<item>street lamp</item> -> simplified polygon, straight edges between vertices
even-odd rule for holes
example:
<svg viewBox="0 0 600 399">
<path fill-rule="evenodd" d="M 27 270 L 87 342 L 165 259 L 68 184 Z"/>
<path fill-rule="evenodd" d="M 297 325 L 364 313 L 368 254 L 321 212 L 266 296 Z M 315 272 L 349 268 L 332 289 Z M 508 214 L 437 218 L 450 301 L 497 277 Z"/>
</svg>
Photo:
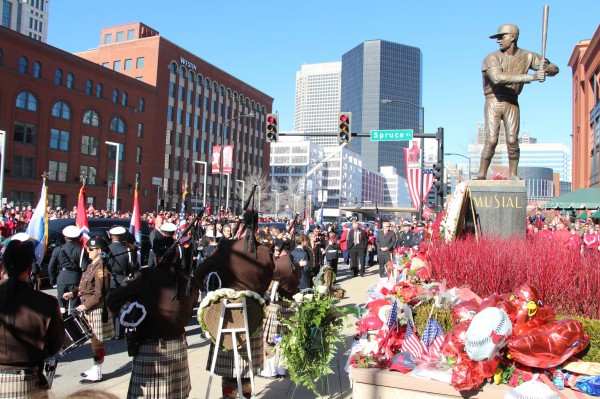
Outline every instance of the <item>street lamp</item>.
<svg viewBox="0 0 600 399">
<path fill-rule="evenodd" d="M 116 153 L 115 180 L 113 206 L 113 213 L 117 213 L 117 202 L 118 192 L 119 170 L 119 165 L 120 149 L 121 143 L 114 142 L 110 141 L 105 141 L 106 144 L 111 145 L 116 147 Z"/>
<path fill-rule="evenodd" d="M 261 209 L 261 187 L 260 185 L 256 185 L 256 186 L 258 190 L 257 192 L 258 196 L 258 208 L 257 210 L 260 215 Z"/>
<path fill-rule="evenodd" d="M 272 188 L 271 192 L 275 192 L 276 202 L 276 207 L 275 211 L 276 215 L 276 219 L 278 219 L 279 200 L 279 192 L 277 190 L 273 189 Z"/>
<path fill-rule="evenodd" d="M 423 206 L 424 200 L 424 159 L 424 138 L 421 137 L 420 142 L 421 151 L 420 158 L 420 189 L 418 209 L 418 220 L 422 219 Z M 421 133 L 424 133 L 425 129 L 424 127 L 425 117 L 425 108 L 417 104 L 407 101 L 401 100 L 397 100 L 383 99 L 379 101 L 382 105 L 396 103 L 409 105 L 419 109 L 421 112 L 422 118 L 421 129 Z"/>
<path fill-rule="evenodd" d="M 203 164 L 204 168 L 204 174 L 203 193 L 203 205 L 205 208 L 206 204 L 206 194 L 207 174 L 207 162 L 205 161 L 199 161 L 197 160 L 193 162 L 196 163 Z"/>
<path fill-rule="evenodd" d="M 243 180 L 237 179 L 234 181 L 241 183 L 242 185 L 242 191 L 241 200 L 242 204 L 243 204 L 245 197 L 245 182 Z"/>
<path fill-rule="evenodd" d="M 461 154 L 455 153 L 444 153 L 444 155 L 453 156 L 458 156 L 464 158 L 468 160 L 468 180 L 471 180 L 471 158 L 467 156 Z"/>
<path fill-rule="evenodd" d="M 230 185 L 230 174 L 224 174 L 227 176 L 226 195 L 226 200 L 225 209 L 226 211 L 229 207 L 229 203 L 230 189 L 229 191 Z"/>
<path fill-rule="evenodd" d="M 220 138 L 219 171 L 219 198 L 218 205 L 219 209 L 218 212 L 220 212 L 222 203 L 222 197 L 221 193 L 223 170 L 223 154 L 224 138 L 226 130 L 227 125 L 233 121 L 241 118 L 248 117 L 253 117 L 256 115 L 252 112 L 247 114 L 243 114 L 228 120 L 224 123 Z"/>
</svg>

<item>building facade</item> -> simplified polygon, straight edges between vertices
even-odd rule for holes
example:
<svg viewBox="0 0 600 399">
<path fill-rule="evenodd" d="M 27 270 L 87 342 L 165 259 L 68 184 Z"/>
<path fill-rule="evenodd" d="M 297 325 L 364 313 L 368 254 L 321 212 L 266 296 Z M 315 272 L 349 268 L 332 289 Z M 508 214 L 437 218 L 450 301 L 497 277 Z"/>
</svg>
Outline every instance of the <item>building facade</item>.
<svg viewBox="0 0 600 399">
<path fill-rule="evenodd" d="M 352 112 L 352 132 L 365 133 L 379 129 L 412 129 L 416 132 L 422 131 L 423 120 L 422 95 L 422 53 L 418 48 L 382 40 L 371 40 L 362 43 L 349 51 L 342 56 L 342 79 L 341 110 Z M 365 139 L 352 139 L 351 145 L 362 157 L 367 169 L 378 171 L 381 166 L 394 166 L 401 176 L 405 177 L 405 163 L 403 149 L 407 147 L 407 142 L 393 141 L 382 143 Z M 392 100 L 392 103 L 382 103 L 382 100 Z"/>
<path fill-rule="evenodd" d="M 2 0 L 2 6 L 0 9 L 0 22 L 2 26 L 18 32 L 40 41 L 47 42 L 47 36 L 49 16 L 49 4 L 50 0 Z"/>
<path fill-rule="evenodd" d="M 140 183 L 140 206 L 152 210 L 156 202 L 155 190 L 151 189 L 151 176 L 161 170 L 154 161 L 164 152 L 153 144 L 152 136 L 156 91 L 154 87 L 101 67 L 68 53 L 0 26 L 0 130 L 5 131 L 4 174 L 3 197 L 17 205 L 37 203 L 41 186 L 41 177 L 44 172 L 48 173 L 49 206 L 69 208 L 76 205 L 83 176 L 86 180 L 87 202 L 101 209 L 112 204 L 111 187 L 115 180 L 116 157 L 119 156 L 118 208 L 127 211 L 133 207 L 133 188 L 137 179 Z"/>
<path fill-rule="evenodd" d="M 573 165 L 572 189 L 595 187 L 600 187 L 600 25 L 591 39 L 580 41 L 575 47 L 568 64 L 572 70 L 573 121 L 572 130 Z"/>
<path fill-rule="evenodd" d="M 206 205 L 229 207 L 234 210 L 240 210 L 244 199 L 235 195 L 234 183 L 251 175 L 261 175 L 269 172 L 269 144 L 266 140 L 266 114 L 271 112 L 273 98 L 256 89 L 164 38 L 155 30 L 140 22 L 101 29 L 101 42 L 98 48 L 76 54 L 86 59 L 135 79 L 143 81 L 155 87 L 157 92 L 155 126 L 157 130 L 155 145 L 164 149 L 161 159 L 162 171 L 154 177 L 162 179 L 162 195 L 160 204 L 166 209 L 176 209 L 185 185 L 195 198 L 201 198 L 206 189 Z M 210 166 L 214 160 L 216 169 L 218 156 L 213 157 L 213 145 L 233 145 L 230 195 L 226 194 L 226 176 L 211 173 Z M 204 173 L 208 184 L 204 187 Z M 229 204 L 225 204 L 226 198 L 230 198 Z"/>
<path fill-rule="evenodd" d="M 337 133 L 338 129 L 338 114 L 340 110 L 341 82 L 341 62 L 324 63 L 303 65 L 296 75 L 296 87 L 294 121 L 294 130 L 308 134 L 330 134 L 332 137 L 324 137 L 312 136 L 311 140 L 323 146 L 334 146 L 338 145 Z"/>
</svg>

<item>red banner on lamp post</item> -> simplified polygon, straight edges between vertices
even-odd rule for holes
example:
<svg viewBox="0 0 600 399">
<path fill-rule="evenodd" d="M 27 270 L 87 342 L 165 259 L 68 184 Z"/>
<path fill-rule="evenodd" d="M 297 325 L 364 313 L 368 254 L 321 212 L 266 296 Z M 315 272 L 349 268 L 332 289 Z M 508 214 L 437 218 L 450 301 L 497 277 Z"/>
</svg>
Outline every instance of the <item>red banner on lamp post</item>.
<svg viewBox="0 0 600 399">
<path fill-rule="evenodd" d="M 223 161 L 222 159 L 223 173 L 226 174 L 231 174 L 233 167 L 233 145 L 228 145 L 223 147 Z M 212 159 L 212 174 L 219 174 L 220 166 L 221 146 L 213 146 Z"/>
</svg>

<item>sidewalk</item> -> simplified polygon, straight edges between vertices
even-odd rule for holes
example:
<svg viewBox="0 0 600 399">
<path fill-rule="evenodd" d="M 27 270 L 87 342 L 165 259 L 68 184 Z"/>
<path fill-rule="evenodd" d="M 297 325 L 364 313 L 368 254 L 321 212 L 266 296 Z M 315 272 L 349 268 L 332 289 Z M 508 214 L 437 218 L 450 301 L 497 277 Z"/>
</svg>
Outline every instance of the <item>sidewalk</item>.
<svg viewBox="0 0 600 399">
<path fill-rule="evenodd" d="M 192 386 L 190 398 L 205 398 L 209 379 L 209 372 L 205 371 L 209 349 L 209 340 L 199 338 L 199 327 L 195 326 L 188 331 L 189 361 Z M 347 322 L 353 326 L 345 328 L 346 346 L 340 346 L 337 357 L 331 362 L 334 373 L 328 377 L 329 392 L 331 398 L 351 398 L 352 394 L 348 376 L 344 369 L 355 329 L 353 325 L 356 320 L 352 315 Z M 368 269 L 364 277 L 351 278 L 347 266 L 341 266 L 337 283 L 346 290 L 346 297 L 340 301 L 340 306 L 361 305 L 366 302 L 368 289 L 378 278 L 378 264 Z M 297 387 L 288 377 L 281 379 L 255 377 L 256 398 L 275 399 L 293 398 L 298 399 L 305 399 L 314 398 L 314 394 L 302 387 Z M 121 372 L 114 372 L 110 378 L 95 385 L 91 388 L 109 392 L 121 398 L 126 397 L 130 378 L 130 363 L 121 368 Z M 210 399 L 221 398 L 220 389 L 221 378 L 215 375 L 212 381 Z M 327 392 L 326 387 L 318 389 L 322 394 Z"/>
</svg>

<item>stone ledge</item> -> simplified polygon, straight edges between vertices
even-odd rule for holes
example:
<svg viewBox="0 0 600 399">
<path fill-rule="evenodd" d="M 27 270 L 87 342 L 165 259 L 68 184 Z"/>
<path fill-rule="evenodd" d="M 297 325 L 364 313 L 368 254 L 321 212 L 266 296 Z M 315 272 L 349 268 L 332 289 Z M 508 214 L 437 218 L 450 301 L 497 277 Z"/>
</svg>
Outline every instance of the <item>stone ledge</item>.
<svg viewBox="0 0 600 399">
<path fill-rule="evenodd" d="M 350 375 L 353 385 L 352 391 L 354 399 L 387 399 L 406 398 L 415 399 L 438 398 L 470 398 L 493 399 L 503 399 L 505 394 L 511 389 L 506 385 L 485 384 L 481 390 L 463 391 L 457 391 L 450 385 L 438 381 L 419 378 L 393 371 L 374 369 L 357 369 L 351 368 Z M 577 397 L 574 391 L 568 388 L 560 392 L 567 398 L 592 398 L 591 396 L 581 393 Z"/>
</svg>

